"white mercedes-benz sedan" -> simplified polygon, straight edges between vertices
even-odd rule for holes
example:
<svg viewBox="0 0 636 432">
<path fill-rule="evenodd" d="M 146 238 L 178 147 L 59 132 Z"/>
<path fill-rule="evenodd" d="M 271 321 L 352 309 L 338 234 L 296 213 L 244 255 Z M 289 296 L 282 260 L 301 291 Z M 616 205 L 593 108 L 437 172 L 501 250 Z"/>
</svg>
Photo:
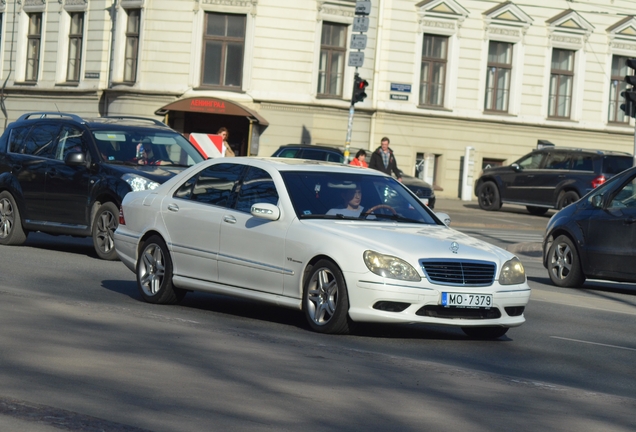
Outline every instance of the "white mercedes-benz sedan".
<svg viewBox="0 0 636 432">
<path fill-rule="evenodd" d="M 447 215 L 437 216 L 398 181 L 374 170 L 300 159 L 254 158 L 220 158 L 201 162 L 154 189 L 126 194 L 120 210 L 120 222 L 115 234 L 115 248 L 123 263 L 135 273 L 141 295 L 146 302 L 166 304 L 178 303 L 189 290 L 218 293 L 263 301 L 302 310 L 313 330 L 326 333 L 347 333 L 354 322 L 423 323 L 459 326 L 469 337 L 491 339 L 503 336 L 509 328 L 521 325 L 530 294 L 523 265 L 512 253 L 449 228 L 445 223 Z"/>
</svg>

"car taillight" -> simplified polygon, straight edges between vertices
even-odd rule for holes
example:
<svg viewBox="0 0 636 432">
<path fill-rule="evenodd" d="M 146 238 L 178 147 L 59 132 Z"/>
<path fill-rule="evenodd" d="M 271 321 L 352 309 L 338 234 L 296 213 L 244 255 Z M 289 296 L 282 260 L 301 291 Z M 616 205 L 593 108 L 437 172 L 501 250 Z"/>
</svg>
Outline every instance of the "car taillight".
<svg viewBox="0 0 636 432">
<path fill-rule="evenodd" d="M 599 186 L 605 182 L 606 180 L 605 176 L 604 175 L 600 175 L 598 176 L 592 180 L 591 184 L 593 188 L 595 188 Z"/>
<path fill-rule="evenodd" d="M 126 225 L 125 219 L 123 211 L 123 207 L 121 206 L 120 205 L 119 214 L 119 225 Z"/>
</svg>

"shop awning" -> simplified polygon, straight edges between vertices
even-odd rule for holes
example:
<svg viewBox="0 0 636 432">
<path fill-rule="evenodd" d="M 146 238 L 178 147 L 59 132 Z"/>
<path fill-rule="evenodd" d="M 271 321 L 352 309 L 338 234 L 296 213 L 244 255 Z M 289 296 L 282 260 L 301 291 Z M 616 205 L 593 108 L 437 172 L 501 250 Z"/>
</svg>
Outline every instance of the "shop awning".
<svg viewBox="0 0 636 432">
<path fill-rule="evenodd" d="M 266 120 L 255 111 L 245 107 L 235 102 L 211 97 L 193 97 L 175 101 L 155 111 L 155 115 L 165 115 L 170 111 L 179 111 L 205 113 L 248 117 L 255 120 L 262 126 L 268 126 L 269 124 Z"/>
</svg>

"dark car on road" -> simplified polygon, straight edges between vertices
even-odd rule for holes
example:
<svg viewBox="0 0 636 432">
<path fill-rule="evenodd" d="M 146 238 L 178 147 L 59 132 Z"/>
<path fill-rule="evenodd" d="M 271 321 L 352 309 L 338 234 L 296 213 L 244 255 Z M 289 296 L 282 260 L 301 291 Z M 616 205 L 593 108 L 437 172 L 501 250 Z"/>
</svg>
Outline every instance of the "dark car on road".
<svg viewBox="0 0 636 432">
<path fill-rule="evenodd" d="M 485 168 L 475 184 L 475 191 L 480 208 L 491 211 L 500 209 L 503 203 L 525 205 L 531 214 L 540 215 L 544 214 L 550 209 L 561 209 L 574 202 L 613 176 L 632 166 L 633 158 L 627 153 L 597 150 L 550 147 L 535 150 L 508 166 Z"/>
<path fill-rule="evenodd" d="M 344 153 L 335 147 L 301 144 L 289 144 L 279 147 L 272 155 L 272 157 L 277 157 L 296 158 L 327 161 L 341 163 L 345 162 Z M 433 187 L 428 183 L 418 178 L 402 174 L 402 183 L 430 208 L 434 208 L 436 199 Z"/>
<path fill-rule="evenodd" d="M 96 253 L 100 258 L 112 260 L 117 258 L 113 243 L 113 233 L 117 227 L 121 201 L 128 192 L 155 188 L 187 167 L 203 160 L 203 156 L 182 135 L 155 119 L 135 117 L 105 117 L 86 119 L 73 114 L 53 112 L 26 113 L 9 125 L 0 138 L 0 245 L 18 245 L 24 243 L 29 232 L 39 231 L 50 234 L 92 237 Z"/>
<path fill-rule="evenodd" d="M 636 168 L 632 168 L 614 177 L 575 203 L 553 215 L 547 226 L 543 244 L 543 264 L 548 270 L 550 278 L 555 285 L 563 287 L 580 287 L 586 279 L 599 279 L 623 282 L 636 282 L 636 267 L 633 262 L 636 251 Z"/>
</svg>

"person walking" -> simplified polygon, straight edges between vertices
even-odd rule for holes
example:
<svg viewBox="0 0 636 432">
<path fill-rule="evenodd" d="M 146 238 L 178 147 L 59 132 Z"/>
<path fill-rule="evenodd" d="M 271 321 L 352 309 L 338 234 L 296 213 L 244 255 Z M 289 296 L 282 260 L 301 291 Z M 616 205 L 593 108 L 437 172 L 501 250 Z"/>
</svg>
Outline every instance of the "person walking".
<svg viewBox="0 0 636 432">
<path fill-rule="evenodd" d="M 366 161 L 366 152 L 364 149 L 360 149 L 356 154 L 354 158 L 351 160 L 350 165 L 354 166 L 358 166 L 366 168 L 368 167 L 368 163 Z"/>
<path fill-rule="evenodd" d="M 402 180 L 402 172 L 397 168 L 397 163 L 392 150 L 389 147 L 390 141 L 388 137 L 383 137 L 381 140 L 381 144 L 372 154 L 369 164 L 369 168 L 376 169 L 389 175 L 393 172 L 400 183 Z"/>
</svg>

